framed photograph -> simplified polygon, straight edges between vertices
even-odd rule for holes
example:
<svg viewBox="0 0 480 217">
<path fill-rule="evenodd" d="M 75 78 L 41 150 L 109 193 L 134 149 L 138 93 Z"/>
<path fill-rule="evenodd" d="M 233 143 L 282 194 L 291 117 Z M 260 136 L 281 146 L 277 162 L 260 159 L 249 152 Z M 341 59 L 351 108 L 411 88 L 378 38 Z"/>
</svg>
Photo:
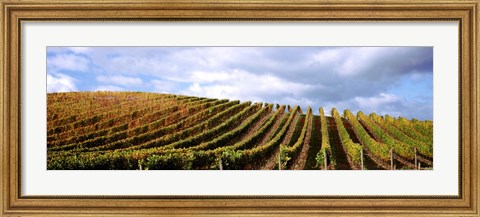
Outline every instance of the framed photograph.
<svg viewBox="0 0 480 217">
<path fill-rule="evenodd" d="M 478 216 L 479 111 L 478 42 L 478 1 L 339 1 L 176 1 L 32 1 L 1 1 L 2 34 L 1 157 L 1 216 L 200 216 L 397 215 L 442 216 Z"/>
</svg>

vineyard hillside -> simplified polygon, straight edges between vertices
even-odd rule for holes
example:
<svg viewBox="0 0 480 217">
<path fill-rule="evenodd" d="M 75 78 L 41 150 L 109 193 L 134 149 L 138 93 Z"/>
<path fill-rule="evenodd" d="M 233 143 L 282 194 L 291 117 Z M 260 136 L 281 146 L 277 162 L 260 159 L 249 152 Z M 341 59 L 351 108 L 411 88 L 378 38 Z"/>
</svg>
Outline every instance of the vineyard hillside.
<svg viewBox="0 0 480 217">
<path fill-rule="evenodd" d="M 352 170 L 433 169 L 433 122 L 376 114 L 354 113 L 349 110 L 339 111 L 334 108 L 328 112 L 321 108 L 301 108 L 295 105 L 284 105 L 202 97 L 140 92 L 71 92 L 67 93 L 49 93 L 47 97 L 47 169 L 52 170 Z"/>
</svg>

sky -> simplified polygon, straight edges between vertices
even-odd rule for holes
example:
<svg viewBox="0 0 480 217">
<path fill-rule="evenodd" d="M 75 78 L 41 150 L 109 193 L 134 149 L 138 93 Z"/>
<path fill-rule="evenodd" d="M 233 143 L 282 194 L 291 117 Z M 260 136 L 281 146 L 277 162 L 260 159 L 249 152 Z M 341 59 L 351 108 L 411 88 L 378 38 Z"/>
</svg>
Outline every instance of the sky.
<svg viewBox="0 0 480 217">
<path fill-rule="evenodd" d="M 353 112 L 362 111 L 367 114 L 374 112 L 381 115 L 399 116 L 424 120 L 433 120 L 433 47 L 427 47 L 47 47 L 47 92 L 96 91 L 139 91 L 177 94 L 235 100 L 300 105 L 304 112 L 309 105 L 317 115 L 319 107 L 323 107 L 327 113 L 334 107 L 340 110 L 349 109 Z"/>
</svg>

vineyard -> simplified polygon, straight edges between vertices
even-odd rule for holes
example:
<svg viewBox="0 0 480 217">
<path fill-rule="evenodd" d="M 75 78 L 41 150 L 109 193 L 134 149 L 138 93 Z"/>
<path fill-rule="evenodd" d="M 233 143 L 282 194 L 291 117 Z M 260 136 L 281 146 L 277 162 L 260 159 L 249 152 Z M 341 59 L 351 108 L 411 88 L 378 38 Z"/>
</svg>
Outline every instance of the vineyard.
<svg viewBox="0 0 480 217">
<path fill-rule="evenodd" d="M 326 115 L 323 108 L 318 108 L 319 115 L 314 115 L 312 108 L 302 108 L 298 106 L 245 102 L 168 94 L 136 92 L 74 92 L 70 93 L 48 93 L 47 101 L 47 169 L 52 170 L 190 170 L 306 170 L 394 170 L 433 169 L 433 122 L 378 115 L 374 113 L 368 115 L 361 112 L 355 114 L 348 110 L 341 113 L 334 108 Z"/>
</svg>

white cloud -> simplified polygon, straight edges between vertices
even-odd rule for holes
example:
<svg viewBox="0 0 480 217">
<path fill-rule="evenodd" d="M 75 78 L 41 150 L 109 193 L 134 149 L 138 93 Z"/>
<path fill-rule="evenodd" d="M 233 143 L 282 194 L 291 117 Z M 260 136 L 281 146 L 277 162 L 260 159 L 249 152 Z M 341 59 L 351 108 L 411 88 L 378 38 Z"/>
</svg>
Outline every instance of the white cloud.
<svg viewBox="0 0 480 217">
<path fill-rule="evenodd" d="M 193 95 L 217 98 L 224 98 L 267 102 L 267 101 L 285 104 L 292 101 L 293 98 L 301 97 L 303 93 L 312 89 L 312 86 L 285 80 L 273 75 L 260 75 L 241 70 L 234 70 L 231 72 L 215 72 L 197 71 L 193 73 L 191 77 L 186 79 L 194 82 L 183 93 L 187 95 Z"/>
<path fill-rule="evenodd" d="M 57 71 L 66 70 L 83 72 L 87 72 L 88 71 L 90 67 L 89 66 L 90 63 L 88 59 L 84 57 L 78 55 L 72 54 L 58 54 L 51 57 L 48 57 L 47 60 L 48 68 L 51 70 Z"/>
<path fill-rule="evenodd" d="M 356 75 L 364 73 L 368 73 L 367 69 L 373 64 L 382 64 L 378 60 L 381 55 L 385 55 L 384 51 L 388 50 L 388 48 L 380 47 L 361 47 L 363 48 L 346 49 L 343 55 L 344 61 L 339 68 L 338 72 L 340 76 L 347 76 Z"/>
<path fill-rule="evenodd" d="M 47 52 L 53 54 L 55 53 L 56 54 L 64 53 L 83 54 L 87 55 L 91 53 L 91 50 L 92 52 L 94 48 L 92 47 L 62 47 L 48 46 L 47 48 Z"/>
<path fill-rule="evenodd" d="M 177 88 L 177 83 L 173 81 L 157 80 L 151 80 L 150 82 L 156 92 L 165 93 L 174 93 Z"/>
<path fill-rule="evenodd" d="M 236 64 L 240 62 L 243 64 L 256 63 L 255 60 L 260 58 L 258 49 L 254 48 L 245 48 L 239 49 L 236 47 L 179 47 L 171 48 L 159 47 L 115 48 L 99 47 L 92 50 L 90 57 L 94 64 L 99 67 L 110 73 L 120 73 L 126 75 L 144 75 L 159 78 L 163 80 L 184 81 L 186 72 L 201 71 L 219 71 L 227 69 L 231 70 L 230 64 Z"/>
<path fill-rule="evenodd" d="M 97 87 L 93 90 L 96 91 L 122 91 L 126 90 L 124 88 L 112 85 L 102 85 Z"/>
<path fill-rule="evenodd" d="M 319 52 L 313 55 L 313 60 L 318 63 L 323 64 L 327 64 L 338 61 L 338 60 L 342 58 L 342 56 L 343 52 L 341 50 L 337 49 L 328 49 L 326 50 L 322 50 Z"/>
<path fill-rule="evenodd" d="M 369 69 L 374 65 L 382 64 L 381 59 L 394 53 L 390 47 L 342 47 L 338 48 L 329 48 L 321 50 L 313 55 L 313 64 L 315 64 L 320 68 L 325 68 L 337 74 L 342 77 L 352 76 L 371 73 Z"/>
<path fill-rule="evenodd" d="M 213 72 L 199 71 L 195 71 L 193 72 L 192 72 L 189 78 L 188 77 L 189 81 L 196 82 L 219 82 L 231 80 L 235 75 L 231 74 L 233 73 L 219 72 Z M 235 73 L 235 72 L 236 71 L 232 72 Z"/>
<path fill-rule="evenodd" d="M 257 59 L 261 54 L 257 48 L 253 47 L 243 47 L 242 49 L 238 49 L 238 47 L 197 47 L 199 48 L 184 49 L 181 51 L 173 54 L 168 58 L 171 60 L 181 60 L 185 62 L 185 63 L 194 64 L 203 68 L 213 69 L 218 68 L 223 68 L 227 67 L 230 63 L 236 63 L 243 60 L 247 61 L 249 59 Z"/>
<path fill-rule="evenodd" d="M 91 50 L 91 48 L 87 47 L 69 47 L 69 50 L 76 54 L 88 54 Z"/>
<path fill-rule="evenodd" d="M 103 83 L 113 84 L 123 86 L 131 86 L 140 85 L 143 83 L 141 79 L 139 78 L 128 77 L 120 75 L 112 75 L 110 76 L 99 76 L 97 77 L 97 81 L 99 81 Z"/>
<path fill-rule="evenodd" d="M 75 85 L 74 79 L 66 75 L 62 74 L 47 74 L 47 92 L 51 93 L 52 92 L 66 92 L 77 91 L 77 89 Z"/>
<path fill-rule="evenodd" d="M 397 102 L 401 99 L 398 97 L 392 94 L 382 93 L 380 93 L 380 94 L 376 96 L 366 97 L 355 97 L 355 100 L 361 108 L 368 108 L 375 109 L 385 105 Z"/>
<path fill-rule="evenodd" d="M 312 107 L 314 113 L 318 115 L 318 111 L 319 107 L 317 108 L 313 107 L 315 106 L 314 101 L 311 100 L 311 99 L 303 97 L 299 98 L 290 97 L 286 97 L 282 100 L 282 104 L 284 104 L 294 106 L 299 105 L 302 109 L 305 112 L 308 106 Z"/>
<path fill-rule="evenodd" d="M 194 83 L 188 88 L 187 92 L 190 95 L 203 96 L 207 96 L 213 98 L 224 98 L 235 99 L 244 98 L 239 96 L 239 88 L 234 86 L 224 85 L 202 86 L 198 83 Z"/>
<path fill-rule="evenodd" d="M 347 109 L 355 113 L 362 110 L 365 114 L 376 113 L 379 115 L 388 115 L 396 117 L 416 118 L 422 120 L 432 120 L 431 113 L 433 110 L 433 103 L 428 103 L 420 102 L 414 99 L 409 99 L 391 94 L 382 93 L 377 95 L 369 97 L 357 97 L 344 101 L 332 103 L 328 103 L 321 105 L 329 115 L 331 110 L 334 107 L 341 111 Z"/>
</svg>

